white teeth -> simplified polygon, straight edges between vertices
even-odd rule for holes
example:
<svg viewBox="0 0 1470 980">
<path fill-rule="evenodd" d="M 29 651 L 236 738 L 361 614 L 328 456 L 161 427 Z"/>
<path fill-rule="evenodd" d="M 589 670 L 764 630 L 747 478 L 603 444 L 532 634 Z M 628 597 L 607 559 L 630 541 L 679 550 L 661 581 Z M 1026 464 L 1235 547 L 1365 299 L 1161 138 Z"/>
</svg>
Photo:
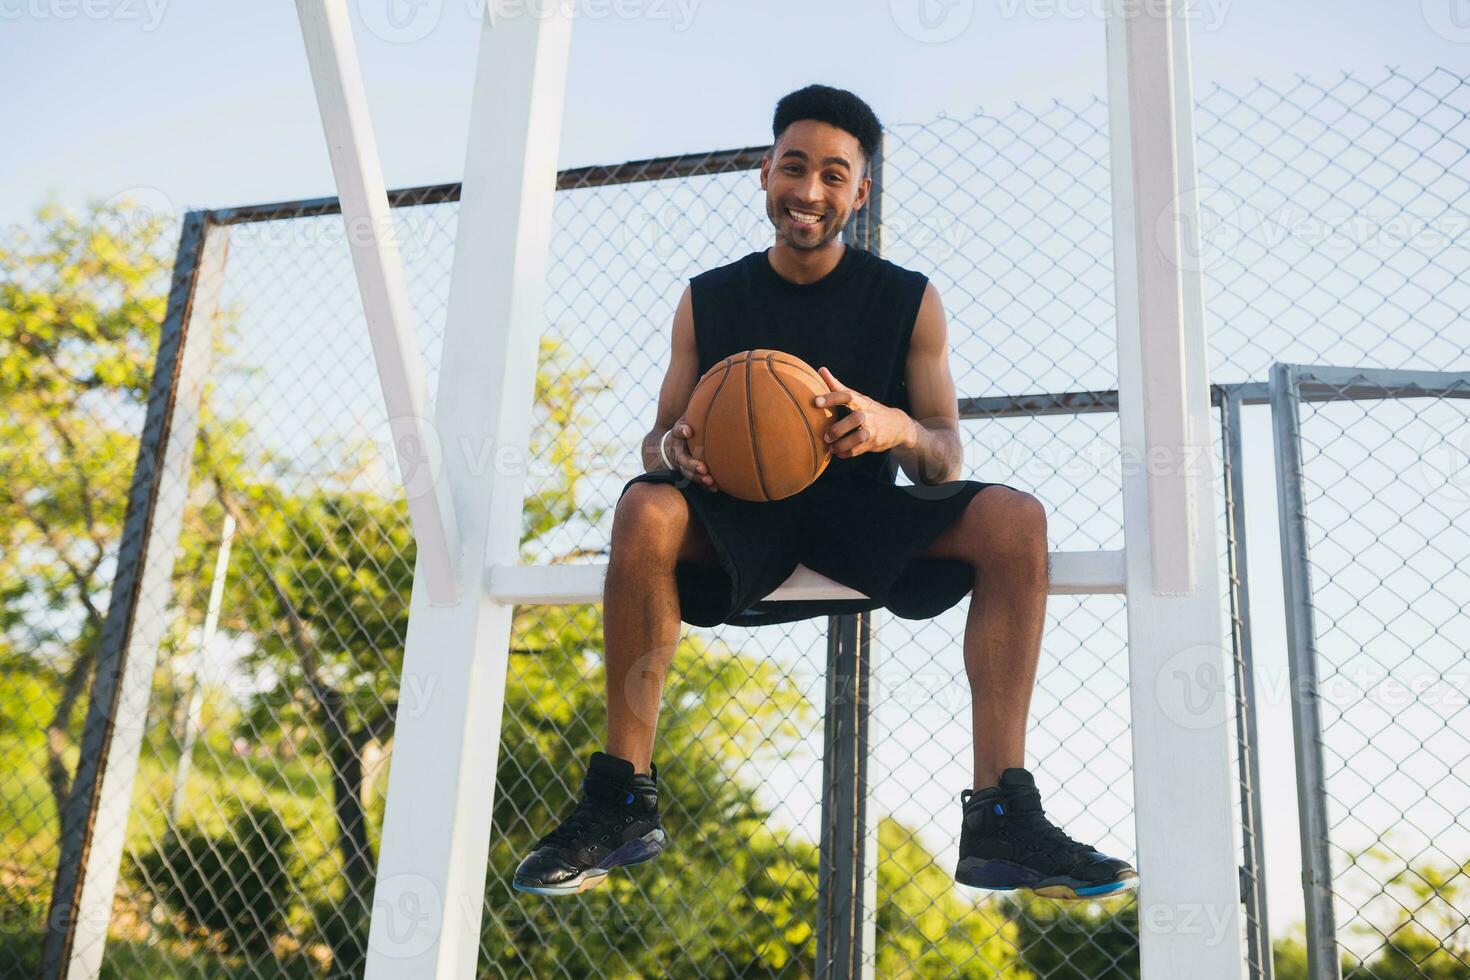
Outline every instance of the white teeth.
<svg viewBox="0 0 1470 980">
<path fill-rule="evenodd" d="M 797 220 L 806 224 L 813 224 L 818 223 L 822 218 L 818 215 L 812 215 L 787 209 L 787 213 Z"/>
</svg>

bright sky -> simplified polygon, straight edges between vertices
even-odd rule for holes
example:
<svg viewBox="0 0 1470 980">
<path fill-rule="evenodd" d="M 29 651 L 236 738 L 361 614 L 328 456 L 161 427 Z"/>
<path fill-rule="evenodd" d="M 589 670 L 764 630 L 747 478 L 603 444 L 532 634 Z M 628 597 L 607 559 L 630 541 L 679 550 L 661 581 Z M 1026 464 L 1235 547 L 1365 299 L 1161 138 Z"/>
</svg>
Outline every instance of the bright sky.
<svg viewBox="0 0 1470 980">
<path fill-rule="evenodd" d="M 883 120 L 920 120 L 936 115 L 1103 93 L 1104 51 L 1099 0 L 811 0 L 798 4 L 756 0 L 582 0 L 573 39 L 560 160 L 570 166 L 769 141 L 770 110 L 778 96 L 814 80 L 851 88 L 870 102 Z M 105 198 L 134 187 L 156 188 L 178 207 L 213 207 L 331 193 L 330 174 L 292 3 L 189 4 L 160 0 L 0 0 L 0 81 L 8 99 L 6 148 L 0 156 L 0 223 L 22 220 L 49 191 L 71 202 L 86 194 Z M 1232 0 L 1196 0 L 1192 8 L 1196 83 L 1240 83 L 1256 76 L 1283 81 L 1298 72 L 1328 78 L 1343 70 L 1466 64 L 1470 48 L 1434 32 L 1431 22 L 1463 43 L 1470 29 L 1454 32 L 1447 1 L 1390 0 L 1278 4 Z M 479 0 L 353 0 L 358 42 L 389 186 L 454 181 L 462 171 Z"/>
<path fill-rule="evenodd" d="M 1080 100 L 1104 93 L 1101 0 L 811 0 L 798 4 L 756 0 L 582 0 L 573 40 L 560 162 L 572 166 L 767 142 L 771 109 L 779 95 L 815 80 L 850 88 L 868 100 L 884 121 L 910 122 L 1021 103 L 1040 108 L 1054 98 Z M 68 203 L 129 193 L 159 207 L 214 207 L 330 194 L 334 190 L 292 4 L 187 4 L 158 0 L 0 0 L 0 89 L 10 93 L 0 171 L 0 224 L 20 223 L 50 194 Z M 1255 76 L 1282 83 L 1301 73 L 1327 82 L 1345 70 L 1377 74 L 1390 65 L 1418 74 L 1437 64 L 1461 72 L 1470 62 L 1470 26 L 1452 18 L 1454 0 L 1361 0 L 1283 4 L 1213 0 L 1192 5 L 1195 86 L 1242 86 Z M 391 187 L 456 180 L 462 172 L 478 0 L 353 0 L 351 7 L 385 173 Z M 1288 703 L 1279 695 L 1262 719 L 1273 911 L 1276 928 L 1300 914 Z M 1269 433 L 1259 410 L 1248 419 L 1252 495 L 1257 604 L 1279 597 Z M 1280 625 L 1265 615 L 1259 646 L 1279 648 Z"/>
</svg>

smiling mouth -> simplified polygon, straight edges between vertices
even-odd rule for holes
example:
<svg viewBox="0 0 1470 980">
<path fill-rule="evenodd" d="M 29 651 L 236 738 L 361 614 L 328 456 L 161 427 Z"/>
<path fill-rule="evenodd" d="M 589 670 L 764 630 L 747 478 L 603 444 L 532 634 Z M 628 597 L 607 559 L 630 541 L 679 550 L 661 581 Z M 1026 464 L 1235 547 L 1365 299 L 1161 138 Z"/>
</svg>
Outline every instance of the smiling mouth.
<svg viewBox="0 0 1470 980">
<path fill-rule="evenodd" d="M 824 219 L 819 215 L 813 215 L 809 213 L 800 212 L 786 207 L 785 212 L 790 220 L 795 224 L 802 227 L 815 227 L 821 224 Z"/>
</svg>

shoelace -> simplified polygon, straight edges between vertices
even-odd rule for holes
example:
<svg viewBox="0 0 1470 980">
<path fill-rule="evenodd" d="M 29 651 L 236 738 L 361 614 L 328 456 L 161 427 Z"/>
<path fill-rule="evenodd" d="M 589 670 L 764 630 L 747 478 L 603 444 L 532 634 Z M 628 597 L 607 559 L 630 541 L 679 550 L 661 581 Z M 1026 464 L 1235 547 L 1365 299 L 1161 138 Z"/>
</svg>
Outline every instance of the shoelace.
<svg viewBox="0 0 1470 980">
<path fill-rule="evenodd" d="M 609 809 L 616 805 L 584 797 L 566 820 L 558 827 L 537 843 L 537 847 L 552 845 L 559 846 L 570 846 L 576 844 L 579 837 L 599 828 L 601 824 L 607 821 Z"/>
<path fill-rule="evenodd" d="M 1076 841 L 1049 820 L 1040 804 L 1039 794 L 1024 794 L 1002 796 L 999 801 L 1005 807 L 1009 825 L 1040 845 L 1046 854 L 1066 854 L 1094 850 L 1095 846 Z M 1014 802 L 1029 795 L 1034 795 L 1037 809 L 1018 811 L 1013 808 Z M 967 789 L 961 792 L 962 807 L 974 795 L 974 791 Z"/>
<path fill-rule="evenodd" d="M 1024 829 L 1030 832 L 1030 837 L 1039 842 L 1046 853 L 1065 854 L 1094 850 L 1093 846 L 1079 842 L 1072 838 L 1047 818 L 1042 810 L 1014 815 L 1018 824 Z"/>
</svg>

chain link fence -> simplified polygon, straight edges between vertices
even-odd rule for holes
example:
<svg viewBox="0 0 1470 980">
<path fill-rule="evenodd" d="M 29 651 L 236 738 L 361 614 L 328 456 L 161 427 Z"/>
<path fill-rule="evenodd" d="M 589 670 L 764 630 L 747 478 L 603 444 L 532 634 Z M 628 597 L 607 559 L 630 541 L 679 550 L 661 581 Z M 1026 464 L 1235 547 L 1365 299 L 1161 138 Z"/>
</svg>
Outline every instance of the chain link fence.
<svg viewBox="0 0 1470 980">
<path fill-rule="evenodd" d="M 341 219 L 328 200 L 209 213 L 210 235 L 229 242 L 218 298 L 185 320 L 212 348 L 166 609 L 138 607 L 164 629 L 139 720 L 142 749 L 131 800 L 110 813 L 124 856 L 100 954 L 105 975 L 301 977 L 360 973 L 393 724 L 433 694 L 398 688 L 414 554 Z M 570 807 L 587 757 L 603 737 L 600 609 L 583 606 L 516 609 L 483 929 L 481 972 L 489 976 L 808 975 L 816 971 L 827 621 L 684 632 L 668 682 L 656 748 L 671 851 L 571 903 L 533 901 L 508 887 L 518 857 Z M 5 546 L 0 551 L 5 782 L 0 975 L 32 976 L 39 965 L 52 886 L 118 554 L 178 230 L 121 212 L 96 219 L 127 222 L 109 242 L 60 217 L 6 243 L 6 431 Z M 1206 294 L 1215 381 L 1260 382 L 1277 359 L 1433 369 L 1467 364 L 1461 302 L 1470 92 L 1460 75 L 1383 76 L 1200 92 L 1198 106 Z M 889 126 L 885 133 L 881 251 L 932 276 L 947 304 L 955 381 L 966 410 L 966 476 L 1023 487 L 1047 504 L 1053 550 L 1116 549 L 1122 544 L 1117 418 L 1108 411 L 1003 411 L 994 400 L 1116 387 L 1106 103 L 1095 100 Z M 534 564 L 605 562 L 614 500 L 639 465 L 636 442 L 652 419 L 674 305 L 687 277 L 770 244 L 752 148 L 564 172 L 557 197 L 523 530 L 523 560 Z M 1131 899 L 1067 907 L 988 898 L 955 886 L 951 876 L 970 757 L 961 606 L 925 623 L 875 616 L 868 771 L 877 878 L 865 954 L 878 976 L 1136 977 L 1138 913 Z M 1120 596 L 1052 597 L 1027 749 L 1051 814 L 1078 838 L 1133 857 L 1125 603 Z M 455 233 L 456 186 L 395 192 L 395 218 L 432 397 Z M 1400 573 L 1437 596 L 1433 623 L 1452 638 L 1455 551 L 1437 537 L 1437 579 L 1403 559 Z M 1379 603 L 1405 586 L 1355 583 L 1349 608 L 1391 639 L 1404 619 Z M 1415 729 L 1424 757 L 1456 762 L 1450 731 Z M 1398 894 L 1387 871 L 1360 913 L 1384 932 L 1393 925 L 1369 900 Z M 1422 801 L 1396 796 L 1398 813 L 1439 834 Z M 1402 821 L 1388 809 L 1352 810 L 1374 834 Z M 1454 777 L 1424 773 L 1419 786 L 1454 790 Z M 1421 231 L 1401 243 L 1382 230 L 1398 221 Z M 1355 716 L 1328 732 L 1378 729 Z M 1465 806 L 1443 808 L 1463 831 Z M 1317 434 L 1318 447 L 1357 443 Z"/>
<path fill-rule="evenodd" d="M 1340 960 L 1343 973 L 1355 976 L 1470 976 L 1470 860 L 1470 786 L 1462 767 L 1470 755 L 1470 675 L 1466 655 L 1467 516 L 1470 507 L 1470 374 L 1281 366 L 1271 379 L 1287 592 L 1300 771 L 1317 792 L 1308 795 L 1302 821 L 1313 831 L 1303 845 L 1311 887 L 1307 892 L 1307 952 L 1324 970 Z"/>
</svg>

